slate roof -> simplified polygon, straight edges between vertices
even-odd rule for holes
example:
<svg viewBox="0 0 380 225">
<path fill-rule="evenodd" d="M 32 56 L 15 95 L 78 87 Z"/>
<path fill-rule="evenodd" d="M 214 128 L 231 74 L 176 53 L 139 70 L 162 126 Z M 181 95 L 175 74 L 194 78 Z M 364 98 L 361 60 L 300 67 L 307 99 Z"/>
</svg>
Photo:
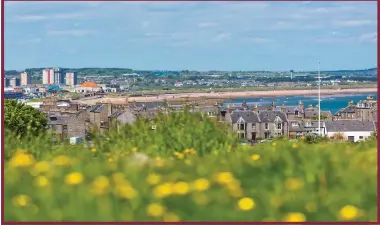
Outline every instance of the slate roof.
<svg viewBox="0 0 380 225">
<path fill-rule="evenodd" d="M 340 113 L 355 113 L 355 108 L 357 107 L 353 106 L 348 106 L 338 111 L 335 115 L 338 115 Z"/>
<path fill-rule="evenodd" d="M 309 110 L 311 109 L 307 110 L 305 110 L 304 115 L 305 118 L 310 118 L 318 116 L 318 110 L 316 109 Z M 329 111 L 321 111 L 321 116 L 326 116 L 326 117 L 330 115 L 332 113 Z"/>
<path fill-rule="evenodd" d="M 295 114 L 295 111 L 298 110 L 298 112 L 302 113 L 304 111 L 301 107 L 297 106 L 285 106 L 285 108 L 284 112 L 287 114 Z"/>
<path fill-rule="evenodd" d="M 102 111 L 104 108 L 105 110 L 105 106 L 107 105 L 101 104 L 100 105 L 96 105 L 92 106 L 88 109 L 89 112 L 93 112 L 98 113 Z"/>
<path fill-rule="evenodd" d="M 47 120 L 48 120 L 47 123 L 49 125 L 66 125 L 68 122 L 70 118 L 70 116 L 69 115 L 65 115 L 49 114 Z"/>
<path fill-rule="evenodd" d="M 367 121 L 347 120 L 337 120 L 335 121 L 326 121 L 326 128 L 327 132 L 342 132 L 369 131 L 375 131 L 376 127 L 376 123 L 375 123 L 371 121 Z"/>
<path fill-rule="evenodd" d="M 234 111 L 230 114 L 231 118 L 231 122 L 236 124 L 240 117 L 244 119 L 247 123 L 256 123 L 260 122 L 259 116 L 257 112 L 251 111 L 243 111 L 238 110 Z"/>
<path fill-rule="evenodd" d="M 289 125 L 289 131 L 292 132 L 300 132 L 310 130 L 317 128 L 318 128 L 318 121 L 313 121 L 309 122 L 305 121 L 291 121 Z M 324 127 L 324 123 L 327 121 L 321 121 L 321 127 Z M 296 123 L 299 125 L 297 126 L 293 126 L 294 123 Z M 310 124 L 307 124 L 308 123 Z"/>
<path fill-rule="evenodd" d="M 117 118 L 126 112 L 124 111 L 118 111 L 114 113 L 109 116 L 109 118 Z"/>
<path fill-rule="evenodd" d="M 271 123 L 274 122 L 277 116 L 283 121 L 285 122 L 289 122 L 288 121 L 287 117 L 285 113 L 281 111 L 274 111 L 268 110 L 270 111 L 265 111 L 259 112 L 259 117 L 261 122 L 267 123 Z"/>
</svg>

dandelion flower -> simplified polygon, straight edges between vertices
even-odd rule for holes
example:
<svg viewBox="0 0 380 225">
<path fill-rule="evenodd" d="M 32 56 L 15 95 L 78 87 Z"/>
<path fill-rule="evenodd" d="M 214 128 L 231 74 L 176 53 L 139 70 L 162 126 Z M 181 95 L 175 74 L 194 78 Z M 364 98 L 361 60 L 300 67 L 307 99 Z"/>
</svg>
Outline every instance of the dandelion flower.
<svg viewBox="0 0 380 225">
<path fill-rule="evenodd" d="M 62 156 L 57 156 L 57 157 L 53 159 L 53 163 L 58 166 L 64 166 L 69 165 L 71 161 L 69 157 L 64 155 L 60 155 Z"/>
<path fill-rule="evenodd" d="M 156 174 L 149 174 L 146 180 L 147 180 L 147 184 L 148 183 L 151 185 L 155 185 L 159 183 L 161 179 L 160 175 Z"/>
<path fill-rule="evenodd" d="M 193 188 L 197 191 L 204 191 L 208 189 L 209 189 L 210 185 L 210 183 L 207 179 L 201 178 L 196 180 L 195 180 L 193 184 Z"/>
<path fill-rule="evenodd" d="M 164 213 L 163 220 L 165 222 L 178 222 L 180 221 L 180 217 L 177 215 L 173 213 L 166 213 L 165 215 Z"/>
<path fill-rule="evenodd" d="M 97 151 L 96 148 L 92 148 L 91 151 L 91 152 L 95 153 Z"/>
<path fill-rule="evenodd" d="M 49 171 L 50 171 L 51 167 L 49 163 L 45 161 L 41 161 L 36 163 L 31 171 L 31 174 L 35 176 L 36 176 L 41 173 L 45 173 Z"/>
<path fill-rule="evenodd" d="M 18 195 L 13 198 L 13 203 L 15 206 L 19 206 L 24 207 L 28 205 L 31 201 L 32 200 L 28 197 L 30 196 L 24 195 Z"/>
<path fill-rule="evenodd" d="M 127 184 L 123 185 L 120 185 L 116 186 L 116 193 L 119 197 L 124 198 L 130 200 L 130 199 L 134 199 L 137 195 L 138 194 L 136 190 L 134 188 Z"/>
<path fill-rule="evenodd" d="M 229 172 L 220 172 L 222 173 L 218 173 L 216 177 L 217 181 L 222 184 L 226 184 L 233 181 L 233 179 L 234 179 L 232 174 Z"/>
<path fill-rule="evenodd" d="M 166 183 L 162 184 L 154 188 L 153 192 L 155 196 L 155 197 L 159 198 L 163 198 L 168 196 L 172 194 L 172 184 L 170 183 Z"/>
<path fill-rule="evenodd" d="M 33 164 L 35 161 L 33 156 L 26 153 L 22 151 L 17 151 L 11 160 L 10 163 L 11 166 L 18 167 L 27 167 Z"/>
<path fill-rule="evenodd" d="M 156 203 L 153 203 L 148 205 L 147 210 L 148 215 L 154 217 L 158 217 L 162 216 L 165 212 L 165 208 L 160 204 Z"/>
<path fill-rule="evenodd" d="M 74 172 L 69 174 L 66 176 L 65 182 L 70 185 L 75 185 L 80 184 L 83 180 L 83 175 L 80 173 L 78 172 Z"/>
<path fill-rule="evenodd" d="M 293 213 L 288 213 L 285 217 L 283 221 L 286 222 L 306 222 L 306 218 L 304 214 L 299 212 L 291 212 Z"/>
<path fill-rule="evenodd" d="M 339 217 L 343 220 L 353 220 L 359 216 L 359 209 L 356 207 L 352 205 L 346 205 L 341 209 L 339 213 Z"/>
<path fill-rule="evenodd" d="M 186 195 L 189 191 L 190 190 L 189 185 L 185 182 L 178 182 L 174 184 L 172 188 L 173 189 L 173 193 L 175 194 L 182 195 Z"/>
<path fill-rule="evenodd" d="M 36 186 L 41 187 L 45 187 L 49 185 L 49 180 L 44 176 L 40 176 L 36 178 L 35 181 Z"/>
<path fill-rule="evenodd" d="M 253 199 L 248 197 L 247 197 L 240 199 L 238 202 L 238 206 L 240 210 L 247 211 L 253 209 L 255 207 L 255 203 Z"/>
<path fill-rule="evenodd" d="M 92 190 L 93 194 L 100 195 L 105 194 L 107 192 L 110 185 L 109 179 L 107 177 L 103 176 L 98 176 L 93 182 L 92 186 Z"/>
<path fill-rule="evenodd" d="M 255 161 L 260 160 L 260 155 L 256 154 L 252 154 L 254 155 L 251 155 L 251 159 Z"/>
<path fill-rule="evenodd" d="M 137 151 L 137 147 L 133 147 L 131 150 L 132 152 L 136 152 Z"/>
</svg>

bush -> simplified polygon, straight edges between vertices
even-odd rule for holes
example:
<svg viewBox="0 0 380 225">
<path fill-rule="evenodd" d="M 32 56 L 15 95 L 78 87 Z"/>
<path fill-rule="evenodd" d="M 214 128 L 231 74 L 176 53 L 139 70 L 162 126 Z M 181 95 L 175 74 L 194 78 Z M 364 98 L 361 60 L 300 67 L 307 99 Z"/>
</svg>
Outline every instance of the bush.
<svg viewBox="0 0 380 225">
<path fill-rule="evenodd" d="M 273 142 L 252 147 L 247 145 L 243 146 L 207 118 L 200 122 L 200 116 L 175 115 L 168 117 L 162 115 L 155 122 L 156 130 L 151 129 L 152 123 L 140 121 L 133 125 L 124 127 L 109 136 L 109 141 L 94 139 L 94 148 L 86 148 L 82 145 L 70 146 L 66 145 L 52 146 L 45 137 L 37 140 L 27 139 L 22 144 L 8 136 L 5 143 L 5 150 L 14 154 L 5 162 L 4 207 L 6 221 L 220 221 L 340 221 L 344 220 L 361 221 L 377 220 L 377 147 L 375 141 L 362 142 L 357 145 L 346 143 L 321 143 L 310 145 L 301 141 L 291 142 L 286 140 Z M 40 149 L 45 149 L 41 154 L 29 155 L 22 151 L 35 152 Z"/>
<path fill-rule="evenodd" d="M 47 120 L 45 116 L 41 112 L 34 108 L 23 103 L 13 100 L 6 99 L 4 102 L 4 126 L 5 130 L 12 132 L 16 137 L 22 137 L 28 135 L 37 136 L 46 131 L 47 129 Z"/>
</svg>

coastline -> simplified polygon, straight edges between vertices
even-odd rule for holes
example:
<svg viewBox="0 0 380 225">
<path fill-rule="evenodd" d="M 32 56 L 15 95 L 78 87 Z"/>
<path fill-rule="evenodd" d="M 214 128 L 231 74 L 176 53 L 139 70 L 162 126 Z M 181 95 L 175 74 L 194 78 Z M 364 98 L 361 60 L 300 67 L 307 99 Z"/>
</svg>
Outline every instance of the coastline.
<svg viewBox="0 0 380 225">
<path fill-rule="evenodd" d="M 204 100 L 211 99 L 225 100 L 233 98 L 258 97 L 266 97 L 289 96 L 309 96 L 318 95 L 318 90 L 273 90 L 271 91 L 253 91 L 231 92 L 212 92 L 208 93 L 204 92 L 194 93 L 163 94 L 154 96 L 148 96 L 128 97 L 128 101 L 130 102 L 134 101 L 139 102 L 161 102 L 167 100 L 167 101 L 192 100 Z M 354 89 L 321 89 L 321 95 L 328 96 L 328 95 L 345 94 L 373 93 L 377 93 L 377 88 L 356 88 Z M 104 97 L 99 99 L 77 100 L 84 104 L 94 104 L 100 101 L 102 102 L 107 101 L 112 102 L 116 104 L 125 104 L 127 97 Z"/>
</svg>

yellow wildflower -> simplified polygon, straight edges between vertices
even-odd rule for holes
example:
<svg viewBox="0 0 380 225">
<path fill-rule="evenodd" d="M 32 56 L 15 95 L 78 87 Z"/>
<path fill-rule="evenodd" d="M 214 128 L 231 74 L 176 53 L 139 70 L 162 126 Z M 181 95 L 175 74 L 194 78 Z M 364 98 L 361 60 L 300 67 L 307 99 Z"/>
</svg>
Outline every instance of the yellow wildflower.
<svg viewBox="0 0 380 225">
<path fill-rule="evenodd" d="M 51 169 L 50 165 L 49 163 L 45 161 L 41 161 L 36 163 L 31 171 L 31 174 L 35 176 L 36 176 L 41 173 L 49 172 Z"/>
<path fill-rule="evenodd" d="M 96 148 L 92 148 L 91 151 L 91 152 L 95 153 L 97 151 Z"/>
<path fill-rule="evenodd" d="M 193 184 L 193 186 L 194 190 L 199 191 L 204 191 L 208 189 L 209 189 L 210 185 L 210 183 L 207 179 L 201 178 L 196 180 L 195 180 Z"/>
<path fill-rule="evenodd" d="M 100 176 L 94 180 L 92 184 L 92 193 L 96 195 L 101 195 L 106 193 L 107 192 L 110 185 L 109 179 L 107 177 L 103 176 Z"/>
<path fill-rule="evenodd" d="M 231 196 L 234 197 L 241 197 L 243 194 L 243 192 L 241 188 L 239 183 L 235 180 L 234 181 L 227 184 L 227 189 L 228 189 Z"/>
<path fill-rule="evenodd" d="M 260 155 L 256 154 L 252 154 L 254 155 L 251 155 L 251 159 L 255 161 L 260 160 Z"/>
<path fill-rule="evenodd" d="M 35 181 L 36 186 L 41 187 L 45 187 L 49 185 L 49 180 L 44 176 L 40 176 L 36 178 Z"/>
<path fill-rule="evenodd" d="M 288 178 L 285 182 L 285 186 L 287 190 L 293 191 L 298 190 L 302 188 L 303 188 L 304 184 L 301 179 L 295 178 Z"/>
<path fill-rule="evenodd" d="M 222 173 L 218 173 L 216 176 L 217 181 L 222 184 L 226 184 L 233 181 L 234 177 L 233 179 L 233 175 L 229 172 L 221 172 Z"/>
<path fill-rule="evenodd" d="M 16 167 L 27 167 L 31 165 L 35 162 L 35 160 L 33 156 L 26 153 L 22 151 L 17 151 L 12 158 L 10 162 L 10 165 Z"/>
<path fill-rule="evenodd" d="M 136 152 L 137 151 L 137 147 L 133 147 L 131 150 L 132 152 Z"/>
<path fill-rule="evenodd" d="M 275 141 L 274 143 L 273 141 L 272 146 L 275 147 L 277 143 Z"/>
<path fill-rule="evenodd" d="M 293 213 L 288 213 L 283 220 L 285 222 L 306 222 L 306 218 L 304 214 L 299 212 L 291 212 Z"/>
<path fill-rule="evenodd" d="M 57 156 L 57 157 L 53 159 L 53 163 L 58 166 L 64 166 L 69 165 L 71 161 L 69 157 L 64 155 L 60 155 L 62 156 Z"/>
<path fill-rule="evenodd" d="M 163 167 L 164 166 L 164 162 L 160 160 L 156 160 L 155 165 L 158 167 Z"/>
<path fill-rule="evenodd" d="M 196 153 L 196 151 L 192 148 L 190 149 L 185 149 L 184 152 L 186 154 L 192 155 Z"/>
<path fill-rule="evenodd" d="M 158 198 L 163 198 L 168 196 L 172 194 L 172 184 L 170 183 L 166 183 L 162 184 L 156 187 L 155 188 L 153 191 L 154 195 Z"/>
<path fill-rule="evenodd" d="M 28 197 L 30 196 L 24 195 L 18 195 L 13 198 L 13 201 L 12 201 L 15 206 L 19 206 L 24 207 L 28 205 L 31 201 L 32 200 Z"/>
<path fill-rule="evenodd" d="M 177 215 L 173 213 L 166 213 L 165 215 L 164 213 L 163 220 L 165 222 L 178 222 L 180 221 L 180 217 Z"/>
<path fill-rule="evenodd" d="M 73 173 L 68 174 L 65 179 L 65 182 L 70 185 L 75 185 L 80 184 L 83 180 L 83 175 L 81 173 L 77 172 L 73 172 Z"/>
<path fill-rule="evenodd" d="M 152 185 L 155 185 L 159 183 L 161 179 L 160 175 L 156 174 L 149 174 L 146 180 L 148 181 L 146 182 Z"/>
<path fill-rule="evenodd" d="M 119 172 L 115 173 L 112 176 L 113 182 L 116 184 L 122 184 L 126 183 L 126 179 L 125 181 L 123 173 Z"/>
<path fill-rule="evenodd" d="M 347 220 L 347 221 L 356 219 L 359 215 L 359 209 L 356 207 L 352 205 L 345 205 L 339 212 L 339 217 L 343 220 Z"/>
<path fill-rule="evenodd" d="M 292 146 L 292 148 L 297 148 L 298 146 L 298 144 L 297 143 L 293 143 Z"/>
<path fill-rule="evenodd" d="M 175 194 L 182 195 L 186 195 L 190 190 L 189 185 L 185 182 L 176 182 L 172 187 L 173 193 Z"/>
<path fill-rule="evenodd" d="M 134 198 L 136 197 L 138 193 L 137 192 L 134 188 L 129 185 L 125 184 L 126 185 L 120 185 L 116 186 L 116 193 L 118 196 L 129 200 Z"/>
<path fill-rule="evenodd" d="M 156 203 L 153 203 L 148 205 L 147 210 L 148 215 L 154 217 L 158 217 L 162 216 L 165 212 L 165 208 L 160 204 Z"/>
<path fill-rule="evenodd" d="M 238 206 L 240 210 L 247 211 L 253 209 L 255 207 L 255 203 L 253 199 L 248 197 L 247 197 L 240 199 L 238 202 Z"/>
</svg>

